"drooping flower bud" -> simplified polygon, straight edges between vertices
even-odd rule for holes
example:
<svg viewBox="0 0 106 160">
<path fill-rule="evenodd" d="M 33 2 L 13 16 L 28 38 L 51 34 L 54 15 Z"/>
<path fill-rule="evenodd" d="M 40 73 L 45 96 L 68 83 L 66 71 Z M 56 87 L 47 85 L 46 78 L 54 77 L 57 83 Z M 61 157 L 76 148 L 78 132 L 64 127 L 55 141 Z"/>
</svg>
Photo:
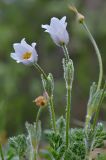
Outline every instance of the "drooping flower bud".
<svg viewBox="0 0 106 160">
<path fill-rule="evenodd" d="M 83 22 L 85 18 L 81 13 L 79 13 L 75 6 L 73 6 L 69 5 L 69 9 L 75 13 L 76 15 L 77 20 L 79 23 L 83 23 Z"/>
</svg>

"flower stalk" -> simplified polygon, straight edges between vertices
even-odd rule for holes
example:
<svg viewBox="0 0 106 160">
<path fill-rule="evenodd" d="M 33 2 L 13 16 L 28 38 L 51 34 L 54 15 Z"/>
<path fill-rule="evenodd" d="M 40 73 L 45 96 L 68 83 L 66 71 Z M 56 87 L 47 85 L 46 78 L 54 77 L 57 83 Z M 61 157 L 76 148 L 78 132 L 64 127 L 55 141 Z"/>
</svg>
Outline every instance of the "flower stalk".
<svg viewBox="0 0 106 160">
<path fill-rule="evenodd" d="M 52 125 L 54 131 L 56 134 L 56 124 L 55 115 L 53 101 L 53 96 L 52 94 L 49 98 L 49 102 L 50 110 L 51 117 Z"/>
<path fill-rule="evenodd" d="M 70 122 L 70 118 L 71 104 L 71 89 L 69 84 L 67 87 L 67 101 L 66 114 L 66 147 L 68 147 L 69 141 L 69 134 Z"/>
<path fill-rule="evenodd" d="M 4 160 L 4 157 L 2 147 L 1 142 L 0 145 L 0 151 L 1 159 Z"/>
<path fill-rule="evenodd" d="M 37 113 L 36 120 L 36 132 L 38 128 L 38 126 L 39 118 L 43 108 L 41 107 L 40 107 Z"/>
<path fill-rule="evenodd" d="M 65 56 L 66 59 L 63 59 L 64 76 L 65 81 L 66 83 L 67 97 L 66 113 L 66 146 L 68 149 L 69 141 L 69 134 L 70 122 L 70 118 L 71 104 L 71 96 L 72 86 L 74 74 L 74 69 L 72 60 L 69 58 L 69 54 L 66 46 L 63 46 L 63 49 Z"/>
<path fill-rule="evenodd" d="M 66 46 L 67 45 L 62 45 L 62 47 L 66 60 L 69 61 L 69 55 L 68 50 Z"/>
<path fill-rule="evenodd" d="M 86 24 L 84 20 L 82 23 L 82 24 L 85 29 L 86 30 L 91 41 L 93 45 L 96 52 L 97 58 L 98 58 L 99 66 L 99 77 L 98 82 L 97 91 L 100 89 L 102 81 L 103 75 L 103 67 L 101 55 L 98 47 L 94 38 L 93 37 Z"/>
<path fill-rule="evenodd" d="M 33 66 L 44 76 L 45 80 L 47 80 L 47 76 L 43 69 L 36 63 L 34 63 Z"/>
<path fill-rule="evenodd" d="M 42 109 L 42 107 L 40 107 L 37 114 L 36 119 L 36 132 L 37 134 L 38 126 L 39 119 Z M 38 154 L 38 147 L 36 147 L 36 151 L 34 153 L 34 160 L 37 160 Z M 36 143 L 37 145 L 37 142 Z"/>
<path fill-rule="evenodd" d="M 101 104 L 103 100 L 104 96 L 104 93 L 106 85 L 105 83 L 103 91 L 101 88 L 103 76 L 103 67 L 101 55 L 98 47 L 95 40 L 87 26 L 85 21 L 84 20 L 83 18 L 81 21 L 79 21 L 83 26 L 87 33 L 90 40 L 94 47 L 97 57 L 99 65 L 99 76 L 97 85 L 94 95 L 93 94 L 90 98 L 92 99 L 92 104 L 91 102 L 90 107 L 88 104 L 88 112 L 86 117 L 85 130 L 86 133 L 88 137 L 86 137 L 86 145 L 87 145 L 87 141 L 89 141 L 89 136 L 90 136 L 88 132 L 89 132 L 89 127 L 92 128 L 92 133 L 91 144 L 89 144 L 89 146 L 86 146 L 86 154 L 85 159 L 87 160 L 91 160 L 90 156 L 90 152 L 92 151 L 94 143 L 95 135 L 95 129 L 99 113 Z M 93 119 L 93 123 L 91 126 L 90 121 L 92 117 Z M 80 17 L 77 10 L 77 17 L 81 18 L 81 15 Z M 93 107 L 92 105 L 93 102 Z M 96 96 L 96 100 L 95 98 Z M 94 118 L 93 116 L 94 114 Z M 88 103 L 89 105 L 89 102 Z"/>
<path fill-rule="evenodd" d="M 103 76 L 103 67 L 101 55 L 98 47 L 94 38 L 93 37 L 86 24 L 84 20 L 82 23 L 82 24 L 85 29 L 86 30 L 91 41 L 94 47 L 97 57 L 99 65 L 99 76 L 98 83 L 96 91 L 97 92 L 100 90 L 102 82 Z M 98 104 L 96 114 L 95 112 L 93 124 L 93 129 L 95 129 L 95 127 L 97 120 L 100 108 L 100 104 Z M 86 125 L 88 125 L 88 123 L 86 120 Z M 89 116 L 90 116 L 91 118 L 92 112 L 91 115 L 86 115 Z M 86 127 L 87 129 L 87 126 Z"/>
</svg>

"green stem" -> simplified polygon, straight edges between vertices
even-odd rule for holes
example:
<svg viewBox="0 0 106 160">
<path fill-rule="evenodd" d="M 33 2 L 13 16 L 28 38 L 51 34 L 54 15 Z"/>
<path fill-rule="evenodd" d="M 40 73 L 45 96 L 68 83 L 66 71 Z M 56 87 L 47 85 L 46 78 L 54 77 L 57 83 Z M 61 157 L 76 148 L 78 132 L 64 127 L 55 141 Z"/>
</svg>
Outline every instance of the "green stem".
<svg viewBox="0 0 106 160">
<path fill-rule="evenodd" d="M 47 79 L 47 75 L 46 74 L 40 66 L 36 63 L 34 64 L 33 64 L 36 69 L 42 74 L 43 74 L 43 75 L 46 81 Z"/>
<path fill-rule="evenodd" d="M 70 77 L 68 82 L 66 82 L 67 96 L 67 100 L 66 113 L 66 146 L 68 149 L 69 141 L 69 135 L 70 121 L 70 117 L 71 103 L 71 86 Z M 62 47 L 66 58 L 66 62 L 69 62 L 69 58 L 70 60 L 68 50 L 66 46 L 67 45 L 63 45 Z"/>
<path fill-rule="evenodd" d="M 69 141 L 69 135 L 70 121 L 70 114 L 71 100 L 71 88 L 69 84 L 67 87 L 67 101 L 66 114 L 66 147 L 68 147 Z"/>
<path fill-rule="evenodd" d="M 91 41 L 93 45 L 96 52 L 97 58 L 98 58 L 99 66 L 99 71 L 100 69 L 99 74 L 99 78 L 98 82 L 97 91 L 100 89 L 102 81 L 103 73 L 103 67 L 101 55 L 95 40 L 94 39 L 86 24 L 84 21 L 82 24 L 85 29 L 86 30 Z"/>
<path fill-rule="evenodd" d="M 0 151 L 1 159 L 4 160 L 3 150 L 2 149 L 2 145 L 0 143 Z"/>
<path fill-rule="evenodd" d="M 43 108 L 41 107 L 40 107 L 37 113 L 36 120 L 36 134 L 38 129 L 38 124 L 40 115 Z M 37 141 L 36 143 L 36 148 L 34 152 L 34 160 L 37 160 L 38 154 L 38 150 Z"/>
<path fill-rule="evenodd" d="M 69 55 L 66 45 L 62 45 L 62 48 L 65 55 L 67 61 L 69 61 Z"/>
<path fill-rule="evenodd" d="M 53 96 L 52 94 L 49 98 L 50 111 L 52 124 L 53 129 L 56 134 L 56 124 L 55 115 L 53 103 Z"/>
<path fill-rule="evenodd" d="M 38 124 L 40 115 L 43 108 L 41 107 L 40 107 L 37 113 L 36 120 L 36 130 L 38 128 Z"/>
</svg>

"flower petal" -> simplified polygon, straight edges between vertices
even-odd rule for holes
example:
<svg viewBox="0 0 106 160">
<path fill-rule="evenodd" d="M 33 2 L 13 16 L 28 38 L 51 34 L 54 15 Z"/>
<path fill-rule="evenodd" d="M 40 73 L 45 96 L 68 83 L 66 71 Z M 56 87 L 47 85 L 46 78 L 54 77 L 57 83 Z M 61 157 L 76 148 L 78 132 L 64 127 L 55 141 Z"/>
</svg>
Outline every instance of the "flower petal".
<svg viewBox="0 0 106 160">
<path fill-rule="evenodd" d="M 49 30 L 47 29 L 51 26 L 47 25 L 41 25 L 41 27 L 47 30 Z"/>
<path fill-rule="evenodd" d="M 19 63 L 20 61 L 19 57 L 17 57 L 16 53 L 12 53 L 11 52 L 10 57 L 15 60 Z"/>
<path fill-rule="evenodd" d="M 27 50 L 28 52 L 27 48 L 26 48 L 19 43 L 17 43 L 13 44 L 13 45 L 15 52 L 17 52 L 19 54 L 25 53 Z"/>
<path fill-rule="evenodd" d="M 66 20 L 66 16 L 62 17 L 60 21 L 64 24 Z"/>
<path fill-rule="evenodd" d="M 55 33 L 57 31 L 58 32 L 61 27 L 62 27 L 59 19 L 55 17 L 54 16 L 51 20 L 50 27 L 51 25 L 52 31 L 53 29 Z"/>
<path fill-rule="evenodd" d="M 67 24 L 65 21 L 66 21 L 66 16 L 65 16 L 63 17 L 62 17 L 60 21 L 62 25 L 66 28 Z"/>
<path fill-rule="evenodd" d="M 36 45 L 36 44 L 34 41 L 32 44 L 31 44 L 34 49 Z"/>
<path fill-rule="evenodd" d="M 24 37 L 21 41 L 21 45 L 27 49 L 27 50 L 31 51 L 32 49 L 32 48 L 25 40 L 25 39 Z"/>
</svg>

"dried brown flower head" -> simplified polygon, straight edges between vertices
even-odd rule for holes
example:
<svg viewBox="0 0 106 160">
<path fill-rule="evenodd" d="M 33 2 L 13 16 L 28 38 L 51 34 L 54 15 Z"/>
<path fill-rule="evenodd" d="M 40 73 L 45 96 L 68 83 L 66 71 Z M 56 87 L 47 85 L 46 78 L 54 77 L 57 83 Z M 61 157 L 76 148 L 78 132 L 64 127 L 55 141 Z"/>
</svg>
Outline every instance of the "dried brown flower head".
<svg viewBox="0 0 106 160">
<path fill-rule="evenodd" d="M 40 96 L 38 97 L 33 101 L 37 106 L 42 107 L 46 106 L 47 104 L 47 100 L 44 96 Z"/>
</svg>

